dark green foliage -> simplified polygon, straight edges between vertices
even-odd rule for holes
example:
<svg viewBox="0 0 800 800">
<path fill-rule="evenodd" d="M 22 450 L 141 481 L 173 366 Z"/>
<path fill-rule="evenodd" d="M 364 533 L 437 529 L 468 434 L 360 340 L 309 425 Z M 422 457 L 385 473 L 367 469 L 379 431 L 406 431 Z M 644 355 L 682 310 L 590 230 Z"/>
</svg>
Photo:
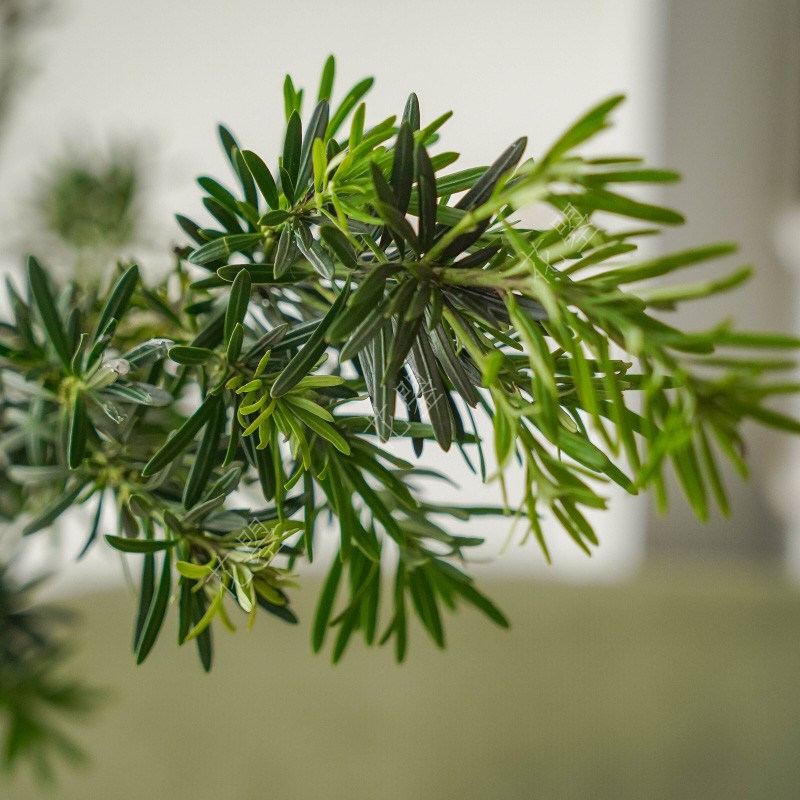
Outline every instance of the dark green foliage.
<svg viewBox="0 0 800 800">
<path fill-rule="evenodd" d="M 94 261 L 105 263 L 121 250 L 136 240 L 141 228 L 142 158 L 136 147 L 122 143 L 116 143 L 106 155 L 99 155 L 96 148 L 89 151 L 71 149 L 56 159 L 44 164 L 35 192 L 33 212 L 37 219 L 31 236 L 50 238 L 56 252 L 74 254 L 84 266 Z"/>
<path fill-rule="evenodd" d="M 794 337 L 733 331 L 727 324 L 688 334 L 668 324 L 662 316 L 682 303 L 732 289 L 749 276 L 749 270 L 686 286 L 641 284 L 732 251 L 725 243 L 637 262 L 635 240 L 652 228 L 607 229 L 596 212 L 660 224 L 677 224 L 680 214 L 620 194 L 628 182 L 674 181 L 675 173 L 642 167 L 635 158 L 588 160 L 574 149 L 606 127 L 618 97 L 596 106 L 537 160 L 524 160 L 525 138 L 508 146 L 492 164 L 448 171 L 458 155 L 435 148 L 446 113 L 426 124 L 413 94 L 402 115 L 368 124 L 363 99 L 373 80 L 361 81 L 336 104 L 334 60 L 328 59 L 311 113 L 303 115 L 303 92 L 287 77 L 284 87 L 285 132 L 281 156 L 268 162 L 218 129 L 233 181 L 199 178 L 208 225 L 177 217 L 190 242 L 178 251 L 173 287 L 143 285 L 136 266 L 122 267 L 111 288 L 99 298 L 72 285 L 58 286 L 32 257 L 25 291 L 10 289 L 11 319 L 0 327 L 0 446 L 4 457 L 0 507 L 12 516 L 33 511 L 26 534 L 46 528 L 73 504 L 115 502 L 119 530 L 98 534 L 99 514 L 86 544 L 102 540 L 143 563 L 134 641 L 137 662 L 145 660 L 167 622 L 173 593 L 180 645 L 195 640 L 204 669 L 211 668 L 214 623 L 235 627 L 229 608 L 237 606 L 253 625 L 260 610 L 291 624 L 298 621 L 290 603 L 294 566 L 313 557 L 325 523 L 331 522 L 338 543 L 311 628 L 314 651 L 329 641 L 336 662 L 357 634 L 368 644 L 392 642 L 399 661 L 408 651 L 410 618 L 415 617 L 438 646 L 445 646 L 445 612 L 470 605 L 501 627 L 509 622 L 468 576 L 469 554 L 483 539 L 449 533 L 445 521 L 519 513 L 549 558 L 540 515 L 555 519 L 577 546 L 590 553 L 598 542 L 585 512 L 605 507 L 604 485 L 611 481 L 631 493 L 651 487 L 662 500 L 664 470 L 673 468 L 698 517 L 729 506 L 718 463 L 724 456 L 743 473 L 741 422 L 751 420 L 794 433 L 800 424 L 765 404 L 772 396 L 797 392 L 797 385 L 764 377 L 793 363 L 758 356 L 758 350 L 799 346 Z M 406 439 L 420 457 L 424 443 L 460 454 L 484 481 L 518 464 L 524 474 L 523 491 L 494 508 L 429 504 L 416 486 L 421 478 L 444 477 L 395 455 L 383 442 Z M 541 230 L 517 223 L 518 210 L 535 202 L 551 206 L 554 222 Z M 476 421 L 483 416 L 492 430 L 492 446 L 484 448 Z"/>
<path fill-rule="evenodd" d="M 34 586 L 17 586 L 9 579 L 9 568 L 4 565 L 0 567 L 0 733 L 0 771 L 8 771 L 25 761 L 29 762 L 40 780 L 51 781 L 54 776 L 54 757 L 79 764 L 86 760 L 85 754 L 61 729 L 59 720 L 92 711 L 100 698 L 99 693 L 76 681 L 66 680 L 61 674 L 63 662 L 69 653 L 63 642 L 64 629 L 74 621 L 64 611 L 47 607 L 32 608 L 30 594 Z"/>
</svg>

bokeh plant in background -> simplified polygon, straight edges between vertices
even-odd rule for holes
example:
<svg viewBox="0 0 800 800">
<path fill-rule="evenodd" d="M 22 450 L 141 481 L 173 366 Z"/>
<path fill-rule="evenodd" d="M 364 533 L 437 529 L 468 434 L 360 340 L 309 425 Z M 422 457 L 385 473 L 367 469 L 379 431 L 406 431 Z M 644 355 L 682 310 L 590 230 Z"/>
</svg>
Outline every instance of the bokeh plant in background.
<svg viewBox="0 0 800 800">
<path fill-rule="evenodd" d="M 448 520 L 501 517 L 549 554 L 541 518 L 552 518 L 587 555 L 599 543 L 585 511 L 605 508 L 609 481 L 632 493 L 651 488 L 666 509 L 665 472 L 673 469 L 694 512 L 704 519 L 713 503 L 726 513 L 729 498 L 718 468 L 722 457 L 746 474 L 740 427 L 748 419 L 795 433 L 799 424 L 766 404 L 775 396 L 797 392 L 795 382 L 772 378 L 794 364 L 772 351 L 796 349 L 795 337 L 738 331 L 728 319 L 706 330 L 685 332 L 665 320 L 678 305 L 734 289 L 751 275 L 745 266 L 721 280 L 665 286 L 652 280 L 733 252 L 732 244 L 713 244 L 645 261 L 637 257 L 637 241 L 683 219 L 677 211 L 634 199 L 626 186 L 675 181 L 675 172 L 647 167 L 634 157 L 587 158 L 579 148 L 608 125 L 620 96 L 604 101 L 584 115 L 543 154 L 525 158 L 525 138 L 510 144 L 491 165 L 453 168 L 459 154 L 438 146 L 449 113 L 428 119 L 413 94 L 399 115 L 369 121 L 363 99 L 373 82 L 366 78 L 333 103 L 335 63 L 329 58 L 313 100 L 287 77 L 284 87 L 285 144 L 277 158 L 260 155 L 221 126 L 218 134 L 231 171 L 227 181 L 201 176 L 202 209 L 177 219 L 186 239 L 174 252 L 174 271 L 164 282 L 146 282 L 135 263 L 120 263 L 109 286 L 101 291 L 81 280 L 62 281 L 31 255 L 24 285 L 7 284 L 11 316 L 0 325 L 0 504 L 24 519 L 26 537 L 45 530 L 76 505 L 87 509 L 85 548 L 110 546 L 133 557 L 140 576 L 133 640 L 136 662 L 147 659 L 173 606 L 180 645 L 194 642 L 204 669 L 212 668 L 215 626 L 254 625 L 260 612 L 296 624 L 291 598 L 300 563 L 313 561 L 324 536 L 337 542 L 310 630 L 312 646 L 339 661 L 356 633 L 368 644 L 391 643 L 399 662 L 406 656 L 413 616 L 439 647 L 446 644 L 444 612 L 469 605 L 504 627 L 508 619 L 470 576 L 469 553 L 483 538 L 452 534 Z M 78 250 L 98 229 L 112 246 L 129 236 L 135 171 L 67 169 L 51 184 L 43 203 L 50 228 Z M 447 477 L 425 465 L 432 447 L 464 460 L 481 480 L 497 482 L 496 505 L 437 504 L 424 487 Z M 554 223 L 538 229 L 524 226 L 517 213 L 531 206 L 548 208 Z M 513 466 L 524 473 L 522 496 L 512 495 L 502 477 Z M 118 530 L 103 530 L 103 508 L 113 507 Z"/>
<path fill-rule="evenodd" d="M 39 243 L 37 251 L 59 265 L 61 273 L 78 277 L 84 284 L 101 283 L 108 278 L 109 268 L 121 254 L 131 252 L 141 240 L 142 227 L 141 216 L 143 164 L 136 144 L 113 142 L 106 155 L 73 146 L 44 166 L 35 186 L 28 217 L 33 223 L 26 239 Z"/>
<path fill-rule="evenodd" d="M 41 781 L 51 781 L 54 776 L 53 757 L 65 758 L 73 763 L 84 763 L 86 756 L 61 729 L 63 718 L 80 718 L 95 707 L 102 695 L 77 680 L 65 680 L 60 673 L 60 665 L 68 654 L 64 639 L 64 628 L 70 627 L 75 622 L 64 610 L 48 607 L 33 607 L 28 594 L 35 587 L 16 584 L 5 567 L 0 573 L 0 708 L 5 726 L 2 765 L 4 770 L 10 770 L 23 760 L 29 760 Z"/>
</svg>

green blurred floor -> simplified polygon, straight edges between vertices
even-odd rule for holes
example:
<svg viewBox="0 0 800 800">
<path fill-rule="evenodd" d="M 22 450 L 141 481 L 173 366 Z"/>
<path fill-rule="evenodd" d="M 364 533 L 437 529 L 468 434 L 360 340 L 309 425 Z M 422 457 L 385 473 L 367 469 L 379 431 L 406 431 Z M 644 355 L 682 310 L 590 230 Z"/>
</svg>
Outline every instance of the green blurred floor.
<svg viewBox="0 0 800 800">
<path fill-rule="evenodd" d="M 92 799 L 163 798 L 386 798 L 434 799 L 509 798 L 693 800 L 800 797 L 800 591 L 785 584 L 777 573 L 740 567 L 690 568 L 653 568 L 626 586 L 594 587 L 509 583 L 487 587 L 513 619 L 513 629 L 505 633 L 467 612 L 449 620 L 449 651 L 440 654 L 416 631 L 407 665 L 397 668 L 386 650 L 368 652 L 357 644 L 338 668 L 309 653 L 307 625 L 297 629 L 263 618 L 252 634 L 218 635 L 217 663 L 210 677 L 201 673 L 193 651 L 175 651 L 174 619 L 146 665 L 135 668 L 128 652 L 132 601 L 124 594 L 90 596 L 76 604 L 85 617 L 73 670 L 114 689 L 115 697 L 80 734 L 81 743 L 93 754 L 92 766 L 77 772 L 62 770 L 60 787 L 50 792 L 18 783 L 0 787 L 3 800 L 47 797 Z M 317 586 L 309 586 L 298 595 L 298 608 L 307 622 Z"/>
</svg>

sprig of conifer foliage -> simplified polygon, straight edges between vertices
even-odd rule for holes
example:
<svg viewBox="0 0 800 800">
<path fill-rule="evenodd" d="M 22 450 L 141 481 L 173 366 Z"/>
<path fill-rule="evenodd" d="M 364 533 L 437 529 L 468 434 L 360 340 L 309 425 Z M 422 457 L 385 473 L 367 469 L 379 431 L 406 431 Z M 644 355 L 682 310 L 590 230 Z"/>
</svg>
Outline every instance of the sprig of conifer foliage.
<svg viewBox="0 0 800 800">
<path fill-rule="evenodd" d="M 695 513 L 705 519 L 712 503 L 729 510 L 718 462 L 726 457 L 744 474 L 740 426 L 747 418 L 796 433 L 799 423 L 765 405 L 775 395 L 796 392 L 796 384 L 771 377 L 793 363 L 764 352 L 798 347 L 794 337 L 738 331 L 727 322 L 699 332 L 684 332 L 664 320 L 677 305 L 732 289 L 749 277 L 748 268 L 721 279 L 666 287 L 652 280 L 727 254 L 731 245 L 712 245 L 643 261 L 636 256 L 638 238 L 683 220 L 678 212 L 631 197 L 627 185 L 676 181 L 675 172 L 643 166 L 637 158 L 587 158 L 580 147 L 607 126 L 620 96 L 589 110 L 540 157 L 525 157 L 526 139 L 514 141 L 488 166 L 456 168 L 457 154 L 437 146 L 449 112 L 429 121 L 412 94 L 401 114 L 367 124 L 365 79 L 334 103 L 334 61 L 330 58 L 313 102 L 286 77 L 284 148 L 275 160 L 243 147 L 224 126 L 218 130 L 233 182 L 201 177 L 203 221 L 177 216 L 189 243 L 176 250 L 174 273 L 161 285 L 146 285 L 135 265 L 121 265 L 109 292 L 99 297 L 78 285 L 57 285 L 34 257 L 29 260 L 26 286 L 8 288 L 13 314 L 0 328 L 0 450 L 4 472 L 0 501 L 6 515 L 30 514 L 26 534 L 42 530 L 75 504 L 92 509 L 85 549 L 103 542 L 138 559 L 141 584 L 133 641 L 138 663 L 149 655 L 171 606 L 177 610 L 179 644 L 195 641 L 204 668 L 211 668 L 215 626 L 235 627 L 237 605 L 251 626 L 260 610 L 295 624 L 290 600 L 297 563 L 313 560 L 321 535 L 335 536 L 337 554 L 324 581 L 311 631 L 314 650 L 329 644 L 337 661 L 356 632 L 369 644 L 392 642 L 399 661 L 406 655 L 410 618 L 416 617 L 437 645 L 445 645 L 443 612 L 466 604 L 505 627 L 505 615 L 478 589 L 469 573 L 469 553 L 482 539 L 449 533 L 447 520 L 519 515 L 549 558 L 541 520 L 552 517 L 587 554 L 598 542 L 585 510 L 606 507 L 605 485 L 612 481 L 631 494 L 651 487 L 664 502 L 664 470 L 673 468 Z M 431 448 L 447 450 L 487 482 L 517 463 L 525 478 L 522 498 L 509 497 L 499 484 L 497 507 L 435 504 L 419 488 L 421 480 L 442 478 L 423 465 Z M 552 225 L 535 229 L 520 224 L 518 211 L 537 203 L 551 208 Z M 113 505 L 119 528 L 113 535 L 101 529 L 102 507 Z M 411 441 L 407 459 L 387 443 Z"/>
</svg>

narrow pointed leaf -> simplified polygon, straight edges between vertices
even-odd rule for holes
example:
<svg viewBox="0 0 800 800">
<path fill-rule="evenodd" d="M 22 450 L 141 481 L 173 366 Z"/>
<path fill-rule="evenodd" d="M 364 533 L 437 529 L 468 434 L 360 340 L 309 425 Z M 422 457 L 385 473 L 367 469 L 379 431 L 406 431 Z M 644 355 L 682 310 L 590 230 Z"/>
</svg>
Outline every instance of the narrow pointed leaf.
<svg viewBox="0 0 800 800">
<path fill-rule="evenodd" d="M 106 535 L 104 538 L 109 545 L 120 552 L 130 553 L 149 554 L 170 549 L 177 544 L 177 540 L 134 538 L 129 538 L 110 535 Z"/>
<path fill-rule="evenodd" d="M 320 229 L 320 234 L 322 239 L 328 247 L 345 267 L 352 270 L 358 267 L 357 257 L 352 245 L 346 236 L 339 229 L 332 225 L 323 225 Z"/>
<path fill-rule="evenodd" d="M 289 118 L 287 125 L 284 143 L 282 167 L 286 170 L 291 179 L 293 187 L 297 185 L 297 179 L 299 171 L 302 142 L 302 123 L 299 115 L 295 110 Z"/>
<path fill-rule="evenodd" d="M 232 133 L 223 125 L 218 125 L 218 134 L 223 151 L 226 157 L 233 167 L 234 165 L 232 152 L 234 148 L 238 148 L 238 144 Z"/>
<path fill-rule="evenodd" d="M 338 316 L 346 301 L 349 293 L 349 281 L 314 331 L 314 332 L 305 344 L 279 375 L 272 387 L 271 392 L 272 397 L 278 397 L 290 390 L 309 373 L 326 349 L 325 333 L 332 322 Z"/>
<path fill-rule="evenodd" d="M 419 245 L 421 252 L 426 252 L 433 245 L 436 222 L 436 210 L 437 200 L 436 179 L 430 159 L 424 146 L 419 145 L 416 150 L 415 159 L 418 182 L 417 186 L 419 225 Z"/>
<path fill-rule="evenodd" d="M 437 441 L 442 449 L 447 451 L 452 443 L 453 427 L 449 399 L 440 375 L 437 363 L 425 331 L 419 333 L 412 349 L 412 357 L 411 365 L 421 389 Z"/>
<path fill-rule="evenodd" d="M 270 170 L 261 158 L 255 153 L 248 150 L 242 151 L 242 156 L 247 167 L 254 179 L 268 206 L 273 209 L 279 209 L 279 198 L 277 186 Z"/>
<path fill-rule="evenodd" d="M 142 576 L 139 591 L 138 611 L 134 631 L 133 646 L 134 654 L 138 650 L 147 615 L 152 602 L 155 589 L 155 556 L 151 553 L 146 555 L 143 561 Z"/>
<path fill-rule="evenodd" d="M 221 237 L 213 240 L 194 251 L 189 258 L 190 262 L 200 266 L 204 266 L 228 257 L 234 253 L 241 252 L 249 254 L 263 239 L 263 235 L 259 233 L 242 233 Z"/>
<path fill-rule="evenodd" d="M 252 175 L 247 166 L 242 153 L 238 147 L 232 148 L 232 159 L 233 165 L 241 186 L 245 199 L 245 206 L 237 201 L 235 210 L 238 215 L 248 217 L 244 210 L 249 205 L 257 216 L 258 198 L 255 184 Z"/>
<path fill-rule="evenodd" d="M 218 396 L 208 396 L 193 415 L 187 419 L 175 433 L 169 438 L 155 455 L 150 460 L 142 471 L 142 475 L 146 477 L 154 474 L 162 469 L 174 460 L 189 446 L 200 429 L 205 426 L 219 401 Z"/>
<path fill-rule="evenodd" d="M 588 112 L 569 128 L 552 146 L 543 160 L 545 163 L 554 161 L 572 149 L 593 136 L 607 126 L 607 116 L 618 104 L 624 100 L 624 96 L 616 95 L 602 102 Z"/>
<path fill-rule="evenodd" d="M 328 125 L 325 137 L 327 139 L 334 137 L 349 114 L 356 106 L 372 86 L 374 82 L 374 78 L 366 78 L 358 83 L 348 93 L 332 116 Z"/>
<path fill-rule="evenodd" d="M 332 92 L 335 74 L 335 58 L 331 54 L 326 60 L 322 73 L 318 94 L 318 100 L 330 100 Z"/>
<path fill-rule="evenodd" d="M 295 230 L 295 242 L 299 251 L 309 262 L 318 274 L 325 278 L 330 280 L 334 275 L 334 265 L 327 253 L 321 247 L 314 237 L 307 225 L 301 220 Z"/>
<path fill-rule="evenodd" d="M 335 598 L 342 572 L 342 560 L 337 556 L 333 562 L 320 594 L 312 630 L 312 648 L 314 652 L 319 652 L 324 642 L 325 637 L 332 614 Z"/>
<path fill-rule="evenodd" d="M 28 278 L 33 301 L 36 306 L 50 342 L 64 367 L 69 371 L 71 364 L 71 353 L 63 323 L 57 311 L 48 283 L 47 277 L 42 267 L 34 257 L 30 256 L 28 260 Z"/>
<path fill-rule="evenodd" d="M 82 394 L 78 394 L 73 401 L 68 428 L 68 464 L 70 469 L 75 470 L 82 464 L 86 449 L 89 422 L 86 413 L 85 401 Z"/>
<path fill-rule="evenodd" d="M 104 306 L 97 324 L 94 338 L 95 342 L 113 319 L 119 320 L 125 313 L 135 290 L 139 275 L 139 267 L 134 264 L 128 268 L 118 280 L 111 292 Z"/>
<path fill-rule="evenodd" d="M 420 128 L 420 114 L 419 101 L 417 96 L 415 93 L 411 93 L 407 100 L 403 114 L 403 121 L 408 123 L 412 131 L 418 131 Z"/>
<path fill-rule="evenodd" d="M 249 273 L 244 269 L 239 272 L 234 280 L 230 290 L 224 325 L 224 342 L 228 343 L 236 325 L 243 322 L 250 300 L 251 282 Z"/>
<path fill-rule="evenodd" d="M 164 555 L 160 579 L 149 609 L 138 643 L 136 654 L 136 664 L 141 664 L 147 657 L 155 643 L 162 626 L 166 613 L 169 599 L 171 584 L 171 558 L 168 553 Z"/>
<path fill-rule="evenodd" d="M 213 404 L 196 456 L 192 463 L 189 475 L 184 489 L 183 502 L 185 508 L 190 508 L 198 502 L 205 488 L 212 471 L 218 464 L 218 453 L 222 434 L 226 419 L 226 407 L 220 395 Z"/>
<path fill-rule="evenodd" d="M 468 602 L 480 610 L 500 627 L 509 628 L 509 622 L 507 618 L 491 600 L 476 589 L 471 583 L 459 581 L 453 581 L 449 584 L 455 592 L 459 594 Z"/>
<path fill-rule="evenodd" d="M 527 138 L 523 136 L 506 149 L 456 205 L 460 209 L 469 210 L 481 205 L 488 200 L 500 178 L 519 163 L 527 144 Z"/>
<path fill-rule="evenodd" d="M 297 188 L 304 191 L 311 177 L 312 171 L 312 156 L 315 139 L 323 140 L 323 144 L 329 116 L 329 105 L 327 100 L 321 99 L 312 114 L 303 142 L 299 162 L 298 175 L 296 183 Z"/>
<path fill-rule="evenodd" d="M 23 528 L 22 535 L 26 536 L 30 535 L 50 526 L 60 515 L 73 505 L 85 487 L 85 483 L 79 483 L 67 490 L 38 514 Z"/>
<path fill-rule="evenodd" d="M 294 234 L 292 225 L 287 225 L 282 228 L 275 251 L 274 264 L 274 277 L 277 280 L 284 276 L 293 264 L 295 253 Z"/>
<path fill-rule="evenodd" d="M 401 125 L 396 139 L 391 178 L 391 184 L 396 200 L 396 207 L 401 214 L 405 214 L 408 210 L 412 189 L 414 169 L 414 144 L 412 128 L 408 121 L 404 121 Z"/>
<path fill-rule="evenodd" d="M 214 352 L 208 348 L 184 346 L 176 346 L 169 349 L 168 354 L 169 358 L 176 363 L 188 366 L 192 366 L 204 364 L 214 356 Z"/>
</svg>

